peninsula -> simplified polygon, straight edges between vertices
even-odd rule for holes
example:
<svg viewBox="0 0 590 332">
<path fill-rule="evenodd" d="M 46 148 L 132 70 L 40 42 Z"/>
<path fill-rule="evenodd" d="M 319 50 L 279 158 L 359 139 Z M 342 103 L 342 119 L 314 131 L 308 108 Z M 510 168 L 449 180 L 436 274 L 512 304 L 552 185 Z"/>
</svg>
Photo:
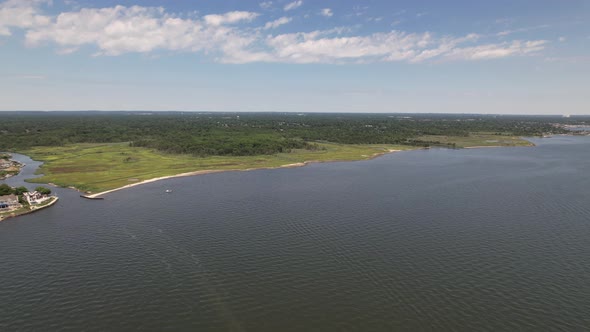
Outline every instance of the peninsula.
<svg viewBox="0 0 590 332">
<path fill-rule="evenodd" d="M 20 152 L 44 163 L 38 171 L 42 176 L 28 181 L 38 183 L 49 183 L 82 191 L 89 197 L 95 197 L 111 191 L 171 177 L 204 174 L 214 172 L 302 166 L 315 162 L 366 160 L 386 153 L 432 147 L 456 148 L 502 146 L 511 147 L 533 145 L 522 137 L 568 133 L 559 118 L 550 117 L 431 114 L 350 114 L 274 113 L 126 112 L 29 112 L 25 116 L 19 112 L 9 113 L 0 125 L 0 150 Z"/>
<path fill-rule="evenodd" d="M 11 187 L 6 184 L 0 184 L 0 221 L 10 218 L 38 211 L 39 210 L 53 205 L 58 201 L 58 197 L 51 195 L 51 190 L 44 187 L 37 187 L 32 193 L 25 187 L 19 187 L 15 188 Z"/>
</svg>

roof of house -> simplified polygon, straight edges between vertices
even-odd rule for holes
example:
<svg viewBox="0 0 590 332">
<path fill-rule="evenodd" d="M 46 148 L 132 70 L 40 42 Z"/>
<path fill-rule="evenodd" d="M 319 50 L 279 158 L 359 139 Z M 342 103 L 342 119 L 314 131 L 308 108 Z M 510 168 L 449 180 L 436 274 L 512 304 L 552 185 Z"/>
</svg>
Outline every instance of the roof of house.
<svg viewBox="0 0 590 332">
<path fill-rule="evenodd" d="M 16 195 L 12 194 L 10 195 L 8 195 L 0 196 L 0 202 L 9 202 L 18 201 L 18 197 Z"/>
</svg>

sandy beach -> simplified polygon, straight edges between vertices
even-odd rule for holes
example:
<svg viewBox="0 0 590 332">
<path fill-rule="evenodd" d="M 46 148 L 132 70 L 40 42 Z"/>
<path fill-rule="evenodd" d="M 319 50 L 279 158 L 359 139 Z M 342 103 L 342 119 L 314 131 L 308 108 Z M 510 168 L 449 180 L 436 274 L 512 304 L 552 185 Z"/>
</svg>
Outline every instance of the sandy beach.
<svg viewBox="0 0 590 332">
<path fill-rule="evenodd" d="M 117 188 L 97 193 L 93 194 L 84 195 L 85 197 L 90 198 L 94 198 L 113 192 L 149 183 L 172 178 L 192 176 L 199 175 L 214 173 L 224 172 L 229 170 L 204 170 L 198 171 L 190 172 L 167 176 L 159 177 L 138 182 L 127 185 Z"/>
<path fill-rule="evenodd" d="M 82 195 L 82 197 L 93 199 L 100 197 L 113 192 L 137 186 L 162 180 L 183 177 L 200 175 L 234 171 L 247 171 L 267 169 L 292 168 L 305 166 L 313 163 L 336 162 L 338 160 L 328 161 L 322 161 L 312 160 L 314 161 L 309 161 L 287 164 L 276 167 L 266 167 L 246 169 L 211 170 L 204 170 L 184 173 L 173 175 L 154 178 L 130 184 L 117 188 L 97 193 Z M 390 149 L 385 152 L 376 153 L 367 159 L 372 159 L 383 155 L 403 151 L 401 150 Z"/>
</svg>

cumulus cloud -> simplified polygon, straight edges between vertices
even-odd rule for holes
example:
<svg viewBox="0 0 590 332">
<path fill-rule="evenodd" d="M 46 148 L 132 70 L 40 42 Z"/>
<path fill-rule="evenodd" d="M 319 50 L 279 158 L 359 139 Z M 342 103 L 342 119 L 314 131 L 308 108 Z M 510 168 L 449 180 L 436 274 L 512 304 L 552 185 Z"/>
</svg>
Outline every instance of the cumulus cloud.
<svg viewBox="0 0 590 332">
<path fill-rule="evenodd" d="M 114 56 L 127 53 L 150 53 L 160 51 L 198 53 L 222 63 L 274 62 L 289 63 L 360 63 L 402 61 L 413 63 L 433 61 L 483 60 L 535 54 L 543 50 L 548 42 L 544 40 L 490 40 L 493 36 L 481 36 L 477 34 L 469 34 L 462 36 L 441 36 L 428 32 L 407 32 L 395 30 L 362 35 L 355 34 L 354 29 L 343 27 L 324 30 L 278 34 L 264 32 L 291 22 L 291 18 L 283 17 L 254 26 L 252 22 L 259 17 L 259 13 L 240 11 L 206 15 L 201 17 L 172 14 L 161 7 L 123 6 L 100 8 L 84 8 L 60 13 L 56 16 L 43 15 L 43 1 L 21 1 L 11 0 L 0 4 L 0 34 L 9 35 L 12 29 L 22 29 L 25 33 L 25 42 L 32 47 L 43 44 L 56 45 L 58 54 L 71 54 L 83 48 L 96 48 L 96 55 Z M 10 16 L 19 16 L 18 21 Z"/>
<path fill-rule="evenodd" d="M 276 28 L 280 26 L 288 23 L 292 21 L 292 18 L 288 17 L 282 17 L 273 21 L 267 22 L 264 27 L 265 30 Z"/>
<path fill-rule="evenodd" d="M 328 17 L 332 17 L 333 15 L 333 13 L 331 9 L 329 8 L 325 8 L 321 10 L 320 14 L 323 16 Z"/>
<path fill-rule="evenodd" d="M 39 14 L 39 7 L 45 4 L 49 4 L 50 1 L 46 0 L 10 0 L 0 4 L 0 36 L 10 36 L 12 33 L 10 28 L 31 28 L 46 25 L 50 23 L 50 18 L 47 16 Z"/>
<path fill-rule="evenodd" d="M 108 8 L 93 8 L 59 14 L 52 23 L 44 27 L 27 30 L 26 41 L 31 47 L 49 41 L 61 46 L 64 54 L 82 45 L 96 45 L 99 49 L 98 55 L 117 55 L 130 52 L 138 52 L 143 53 L 161 49 L 177 51 L 216 51 L 230 44 L 241 45 L 249 44 L 253 37 L 245 34 L 234 28 L 225 25 L 254 19 L 258 14 L 246 12 L 231 12 L 221 15 L 207 15 L 201 20 L 179 18 L 166 13 L 162 7 L 144 7 L 136 6 L 130 7 L 117 6 Z"/>
<path fill-rule="evenodd" d="M 284 11 L 289 11 L 298 8 L 303 5 L 303 1 L 302 0 L 298 0 L 287 4 L 287 5 L 284 6 Z"/>
</svg>

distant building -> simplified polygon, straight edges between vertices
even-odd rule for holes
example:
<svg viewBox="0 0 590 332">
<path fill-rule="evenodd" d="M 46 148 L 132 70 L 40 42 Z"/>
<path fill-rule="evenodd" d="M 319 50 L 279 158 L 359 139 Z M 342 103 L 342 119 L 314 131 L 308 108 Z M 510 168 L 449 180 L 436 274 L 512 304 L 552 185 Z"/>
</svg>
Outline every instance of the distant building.
<svg viewBox="0 0 590 332">
<path fill-rule="evenodd" d="M 18 198 L 16 195 L 12 194 L 8 195 L 0 196 L 0 210 L 11 210 L 20 207 L 20 203 L 18 202 Z"/>
</svg>

